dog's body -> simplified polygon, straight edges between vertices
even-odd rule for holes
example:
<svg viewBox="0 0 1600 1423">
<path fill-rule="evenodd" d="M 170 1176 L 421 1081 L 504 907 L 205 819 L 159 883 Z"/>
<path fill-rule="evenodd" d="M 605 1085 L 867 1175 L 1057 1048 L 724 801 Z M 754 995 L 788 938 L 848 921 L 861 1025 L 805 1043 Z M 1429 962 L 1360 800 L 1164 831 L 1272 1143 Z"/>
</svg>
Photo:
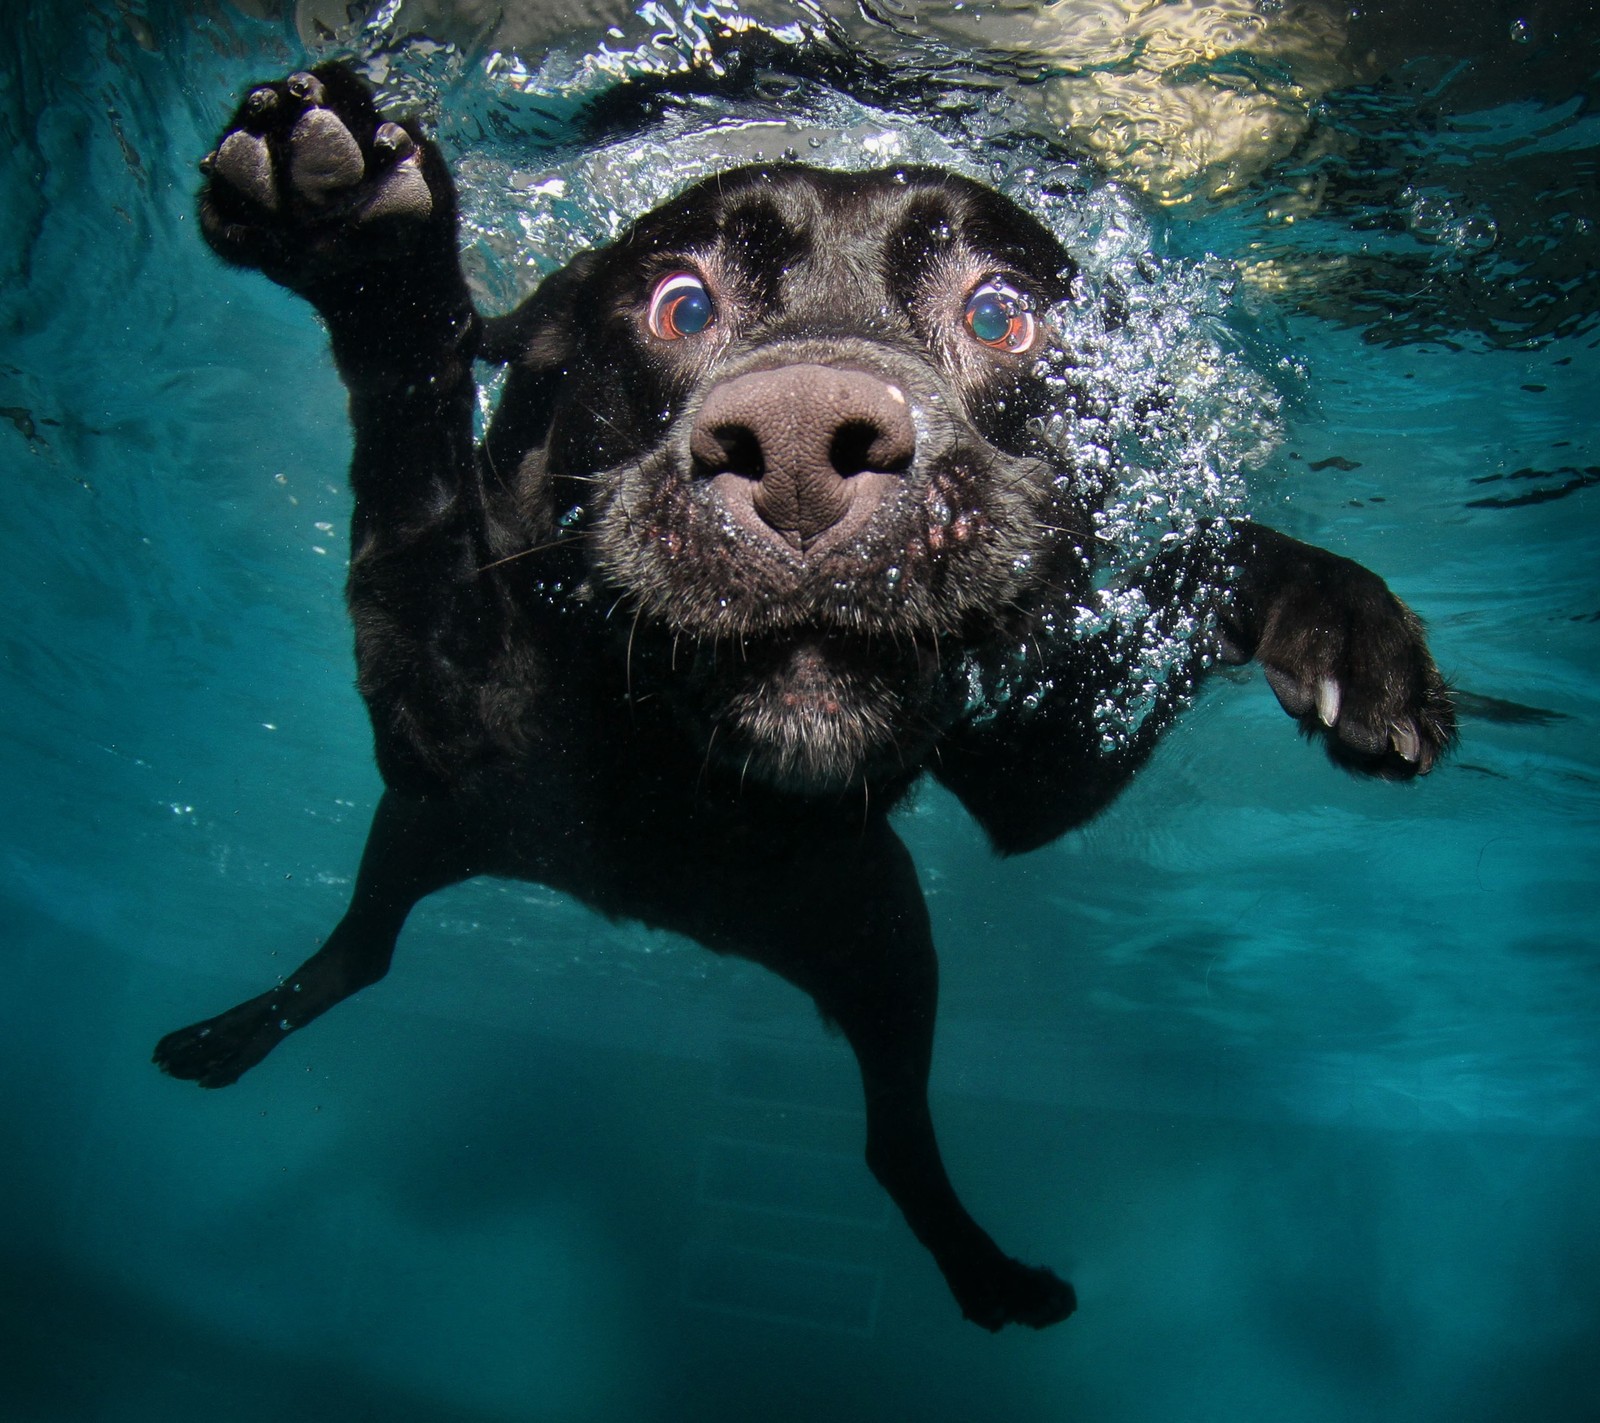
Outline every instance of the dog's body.
<svg viewBox="0 0 1600 1423">
<path fill-rule="evenodd" d="M 937 1260 L 965 1314 L 985 1326 L 1055 1323 L 1074 1308 L 1069 1285 L 1005 1256 L 962 1208 L 942 1169 L 925 1098 L 936 1000 L 936 960 L 916 874 L 887 814 L 925 771 L 947 784 L 1007 853 L 1041 845 L 1105 806 L 1143 760 L 1209 651 L 1196 638 L 1153 713 L 1112 751 L 1102 745 L 1093 710 L 1119 676 L 1110 639 L 1037 635 L 1045 613 L 1089 597 L 1097 490 L 1033 433 L 1050 405 L 1036 366 L 1044 307 L 1071 295 L 1072 261 L 1043 226 L 980 185 L 929 170 L 845 175 L 787 166 L 742 170 L 702 184 L 650 215 L 615 246 L 579 258 L 511 316 L 484 322 L 473 309 L 456 257 L 453 189 L 439 156 L 417 130 L 382 121 L 358 81 L 334 67 L 252 91 L 208 167 L 202 226 L 218 253 L 303 293 L 326 318 L 356 429 L 350 594 L 361 679 L 386 784 L 348 912 L 319 953 L 276 989 L 161 1042 L 158 1063 L 207 1087 L 229 1084 L 295 1030 L 385 972 L 406 913 L 425 894 L 480 873 L 541 881 L 610 915 L 632 917 L 764 964 L 810 994 L 856 1050 L 866 1087 L 868 1163 Z M 1453 734 L 1448 698 L 1411 614 L 1364 568 L 1258 527 L 1236 523 L 1166 556 L 1140 576 L 1156 617 L 1187 614 L 1222 569 L 1234 569 L 1216 648 L 1233 660 L 1259 656 L 1283 704 L 1361 768 L 1396 777 L 1425 771 Z M 473 443 L 474 357 L 511 366 L 497 415 L 481 448 Z M 1030 708 L 982 704 L 1022 646 L 1037 660 Z"/>
</svg>

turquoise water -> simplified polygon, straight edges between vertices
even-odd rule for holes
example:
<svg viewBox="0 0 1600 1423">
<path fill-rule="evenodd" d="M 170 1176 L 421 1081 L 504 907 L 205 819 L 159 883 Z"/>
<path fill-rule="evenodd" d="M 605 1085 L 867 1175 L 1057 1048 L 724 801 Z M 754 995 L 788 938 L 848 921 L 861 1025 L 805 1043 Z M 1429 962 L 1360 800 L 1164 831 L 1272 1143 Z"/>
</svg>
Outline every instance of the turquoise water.
<svg viewBox="0 0 1600 1423">
<path fill-rule="evenodd" d="M 437 896 L 413 915 L 392 974 L 223 1093 L 197 1093 L 148 1065 L 160 1034 L 254 992 L 305 957 L 340 914 L 378 788 L 344 625 L 344 400 L 313 318 L 259 278 L 222 271 L 197 238 L 194 167 L 248 81 L 305 63 L 311 11 L 252 19 L 224 4 L 59 3 L 16 25 L 0 66 L 0 469 L 1 763 L 12 809 L 0 833 L 5 1244 L 0 1249 L 0 1418 L 21 1420 L 1028 1419 L 1450 1423 L 1600 1419 L 1600 915 L 1600 668 L 1596 24 L 1585 6 L 1339 17 L 1302 6 L 1235 6 L 1234 47 L 1180 46 L 1140 88 L 1155 41 L 1105 6 L 871 6 L 866 16 L 775 6 L 730 39 L 729 9 L 531 10 L 490 33 L 434 5 L 419 45 L 404 12 L 332 37 L 433 113 L 467 190 L 471 267 L 494 302 L 720 158 L 787 149 L 851 167 L 907 152 L 980 171 L 1092 240 L 1136 241 L 1165 292 L 1218 283 L 1216 347 L 1252 371 L 1261 405 L 1213 431 L 1215 455 L 1273 442 L 1239 473 L 1262 520 L 1372 565 L 1427 619 L 1440 663 L 1469 696 L 1458 753 L 1421 783 L 1352 781 L 1299 739 L 1255 672 L 1216 678 L 1123 799 L 1090 828 L 1032 856 L 997 863 L 951 800 L 930 787 L 902 817 L 942 944 L 943 998 L 933 1097 L 950 1174 L 995 1237 L 1074 1280 L 1081 1311 L 1054 1331 L 989 1336 L 960 1320 L 936 1272 L 866 1175 L 853 1064 L 783 984 L 663 935 L 601 921 L 541 888 L 480 882 Z M 671 92 L 713 91 L 643 127 L 618 100 L 654 74 Z"/>
</svg>

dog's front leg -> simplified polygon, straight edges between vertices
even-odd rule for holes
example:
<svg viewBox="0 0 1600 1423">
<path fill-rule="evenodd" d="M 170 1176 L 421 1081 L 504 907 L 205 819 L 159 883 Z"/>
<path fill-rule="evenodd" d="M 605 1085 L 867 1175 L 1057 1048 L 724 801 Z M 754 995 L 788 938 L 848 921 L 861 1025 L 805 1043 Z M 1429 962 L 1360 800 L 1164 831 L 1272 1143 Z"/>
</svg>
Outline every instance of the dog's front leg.
<svg viewBox="0 0 1600 1423">
<path fill-rule="evenodd" d="M 466 769 L 494 756 L 495 734 L 483 724 L 481 688 L 496 681 L 495 661 L 507 644 L 505 601 L 481 572 L 525 540 L 497 527 L 487 505 L 473 433 L 476 392 L 471 366 L 483 332 L 458 261 L 456 195 L 442 155 L 417 125 L 384 119 L 364 82 L 343 66 L 328 65 L 250 89 L 203 168 L 208 176 L 199 204 L 202 231 L 212 248 L 232 265 L 255 269 L 308 300 L 325 321 L 339 371 L 349 391 L 353 431 L 350 601 L 356 626 L 360 684 L 374 722 L 379 764 L 387 782 L 416 795 L 453 790 Z"/>
</svg>

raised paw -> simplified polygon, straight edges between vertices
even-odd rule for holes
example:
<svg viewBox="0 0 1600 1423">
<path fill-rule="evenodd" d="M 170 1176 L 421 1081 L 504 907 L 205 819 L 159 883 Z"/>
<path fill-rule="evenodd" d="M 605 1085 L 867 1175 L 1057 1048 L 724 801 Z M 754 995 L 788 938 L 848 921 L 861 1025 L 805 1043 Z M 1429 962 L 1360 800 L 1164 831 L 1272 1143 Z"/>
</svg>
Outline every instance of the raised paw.
<svg viewBox="0 0 1600 1423">
<path fill-rule="evenodd" d="M 1331 757 L 1349 768 L 1395 780 L 1427 773 L 1455 736 L 1455 717 L 1449 690 L 1431 656 L 1421 622 L 1374 573 L 1359 564 L 1267 530 L 1256 529 L 1254 562 L 1245 566 L 1246 592 L 1231 618 L 1224 618 L 1224 658 L 1231 661 L 1258 660 L 1279 703 L 1309 733 L 1324 738 Z"/>
<path fill-rule="evenodd" d="M 241 1004 L 213 1018 L 170 1033 L 158 1043 L 152 1061 L 170 1076 L 195 1082 L 206 1089 L 228 1086 L 267 1056 L 291 1031 L 292 1026 L 281 1014 L 277 990 Z"/>
<path fill-rule="evenodd" d="M 200 197 L 201 227 L 210 245 L 228 262 L 261 270 L 284 285 L 303 292 L 370 262 L 407 256 L 432 236 L 453 252 L 454 202 L 446 169 L 418 129 L 382 119 L 365 84 L 343 65 L 328 65 L 250 90 L 215 150 L 200 163 L 207 180 Z"/>
</svg>

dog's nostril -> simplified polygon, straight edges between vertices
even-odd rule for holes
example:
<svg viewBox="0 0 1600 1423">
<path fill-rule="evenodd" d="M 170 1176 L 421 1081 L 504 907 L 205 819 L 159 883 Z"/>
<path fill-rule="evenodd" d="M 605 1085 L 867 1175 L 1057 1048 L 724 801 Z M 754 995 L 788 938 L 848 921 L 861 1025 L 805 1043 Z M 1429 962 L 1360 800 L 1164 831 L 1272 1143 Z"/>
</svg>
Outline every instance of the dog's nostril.
<svg viewBox="0 0 1600 1423">
<path fill-rule="evenodd" d="M 766 472 L 766 455 L 759 434 L 745 424 L 723 423 L 708 427 L 703 425 L 694 430 L 691 440 L 691 453 L 703 471 L 709 474 L 730 473 L 751 480 L 760 480 Z"/>
<path fill-rule="evenodd" d="M 913 452 L 910 440 L 897 437 L 897 433 L 886 429 L 872 419 L 845 420 L 835 431 L 829 447 L 829 460 L 836 474 L 847 478 L 869 470 L 884 472 L 903 472 L 910 464 Z"/>
</svg>

